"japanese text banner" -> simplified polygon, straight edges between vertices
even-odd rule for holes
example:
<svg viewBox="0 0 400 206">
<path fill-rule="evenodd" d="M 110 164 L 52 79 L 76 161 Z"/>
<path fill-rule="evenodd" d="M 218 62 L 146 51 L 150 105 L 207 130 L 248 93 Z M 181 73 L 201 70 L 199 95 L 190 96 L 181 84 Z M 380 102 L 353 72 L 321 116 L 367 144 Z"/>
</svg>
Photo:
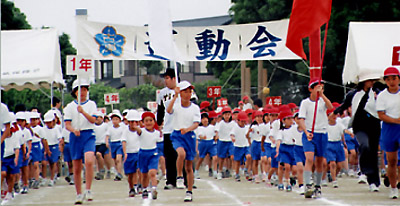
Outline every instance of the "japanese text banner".
<svg viewBox="0 0 400 206">
<path fill-rule="evenodd" d="M 249 60 L 268 60 L 301 59 L 285 46 L 289 20 L 275 21 L 251 24 L 219 26 L 205 27 L 173 27 L 173 36 L 182 59 L 185 61 L 226 61 Z M 78 41 L 77 46 L 79 55 L 91 56 L 95 59 L 122 59 L 145 60 L 168 60 L 151 47 L 147 27 L 130 26 L 92 22 L 86 20 L 82 18 L 77 18 L 77 31 Z"/>
</svg>

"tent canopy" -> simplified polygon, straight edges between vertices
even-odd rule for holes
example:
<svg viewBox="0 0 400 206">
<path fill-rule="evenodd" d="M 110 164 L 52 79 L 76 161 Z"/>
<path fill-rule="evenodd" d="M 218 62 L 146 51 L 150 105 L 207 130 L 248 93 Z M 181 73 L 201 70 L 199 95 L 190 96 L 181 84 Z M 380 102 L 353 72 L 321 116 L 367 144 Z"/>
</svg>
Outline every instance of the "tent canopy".
<svg viewBox="0 0 400 206">
<path fill-rule="evenodd" d="M 27 88 L 35 90 L 40 87 L 50 88 L 51 83 L 55 86 L 61 86 L 65 85 L 62 76 L 60 53 L 60 49 L 57 30 L 55 29 L 43 29 L 39 30 L 23 30 L 1 31 L 1 85 L 6 90 L 13 88 L 20 90 Z"/>
<path fill-rule="evenodd" d="M 394 51 L 396 46 L 400 46 L 400 22 L 350 22 L 347 48 L 343 73 L 343 84 L 352 83 L 350 82 L 357 83 L 364 79 L 382 77 L 385 69 L 391 66 L 399 66 L 393 63 L 395 59 L 399 60 L 399 53 L 396 55 Z"/>
</svg>

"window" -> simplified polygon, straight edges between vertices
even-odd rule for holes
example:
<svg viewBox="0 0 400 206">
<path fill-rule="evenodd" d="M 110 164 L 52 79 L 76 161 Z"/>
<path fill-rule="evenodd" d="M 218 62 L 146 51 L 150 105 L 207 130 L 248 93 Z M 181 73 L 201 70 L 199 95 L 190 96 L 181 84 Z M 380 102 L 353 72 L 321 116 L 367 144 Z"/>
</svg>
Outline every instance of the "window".
<svg viewBox="0 0 400 206">
<path fill-rule="evenodd" d="M 104 79 L 112 79 L 113 77 L 113 64 L 112 60 L 103 60 L 99 61 L 101 62 L 101 78 Z"/>
</svg>

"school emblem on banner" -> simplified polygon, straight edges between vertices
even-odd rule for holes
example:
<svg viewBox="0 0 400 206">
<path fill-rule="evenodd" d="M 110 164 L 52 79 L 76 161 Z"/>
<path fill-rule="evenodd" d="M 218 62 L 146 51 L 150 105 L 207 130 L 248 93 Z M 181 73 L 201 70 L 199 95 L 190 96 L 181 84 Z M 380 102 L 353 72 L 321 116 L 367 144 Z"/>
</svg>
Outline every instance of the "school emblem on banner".
<svg viewBox="0 0 400 206">
<path fill-rule="evenodd" d="M 99 46 L 99 52 L 105 57 L 110 55 L 110 54 L 114 56 L 119 57 L 122 55 L 123 51 L 123 46 L 125 43 L 125 38 L 122 34 L 117 34 L 117 32 L 115 28 L 111 26 L 106 26 L 102 31 L 102 33 L 99 33 L 95 35 L 95 40 Z"/>
</svg>

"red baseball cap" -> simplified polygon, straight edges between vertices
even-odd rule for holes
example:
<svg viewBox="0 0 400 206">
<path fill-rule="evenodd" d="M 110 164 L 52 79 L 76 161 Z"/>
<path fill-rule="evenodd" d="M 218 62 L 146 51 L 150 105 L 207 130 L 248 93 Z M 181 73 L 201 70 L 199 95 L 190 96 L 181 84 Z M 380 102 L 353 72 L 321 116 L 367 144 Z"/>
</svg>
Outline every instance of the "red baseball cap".
<svg viewBox="0 0 400 206">
<path fill-rule="evenodd" d="M 398 69 L 394 67 L 387 67 L 389 68 L 385 69 L 384 73 L 384 77 L 391 76 L 400 76 L 400 73 Z"/>
<path fill-rule="evenodd" d="M 202 101 L 204 102 L 201 102 L 200 107 L 201 111 L 202 110 L 205 108 L 210 106 L 210 102 L 206 101 Z"/>
<path fill-rule="evenodd" d="M 237 108 L 236 107 L 233 111 L 233 113 L 238 113 L 243 110 L 240 110 L 242 109 Z"/>
<path fill-rule="evenodd" d="M 226 106 L 222 108 L 224 109 L 221 110 L 221 114 L 222 113 L 228 112 L 231 113 L 231 111 L 232 111 L 230 107 Z"/>
<path fill-rule="evenodd" d="M 246 100 L 247 99 L 248 101 L 249 97 L 247 95 L 243 97 L 243 100 Z"/>
<path fill-rule="evenodd" d="M 262 116 L 265 114 L 261 111 L 257 110 L 256 112 L 255 110 L 254 117 L 257 116 Z"/>
<path fill-rule="evenodd" d="M 293 113 L 289 110 L 291 109 L 285 109 L 281 111 L 279 117 L 281 120 L 282 120 L 288 117 L 293 117 Z"/>
<path fill-rule="evenodd" d="M 239 112 L 238 116 L 238 120 L 245 121 L 249 120 L 248 119 L 247 113 L 242 111 L 240 112 Z"/>
<path fill-rule="evenodd" d="M 289 103 L 288 105 L 290 109 L 298 108 L 296 107 L 298 106 L 294 103 Z"/>
<path fill-rule="evenodd" d="M 208 112 L 209 118 L 214 118 L 218 117 L 218 114 L 214 111 L 210 111 Z"/>
<path fill-rule="evenodd" d="M 244 104 L 244 102 L 243 101 L 239 101 L 238 104 L 241 105 L 239 104 Z"/>
<path fill-rule="evenodd" d="M 252 109 L 249 109 L 245 110 L 245 113 L 248 114 L 252 114 L 253 112 L 253 110 Z"/>
</svg>

